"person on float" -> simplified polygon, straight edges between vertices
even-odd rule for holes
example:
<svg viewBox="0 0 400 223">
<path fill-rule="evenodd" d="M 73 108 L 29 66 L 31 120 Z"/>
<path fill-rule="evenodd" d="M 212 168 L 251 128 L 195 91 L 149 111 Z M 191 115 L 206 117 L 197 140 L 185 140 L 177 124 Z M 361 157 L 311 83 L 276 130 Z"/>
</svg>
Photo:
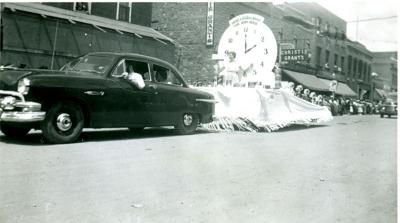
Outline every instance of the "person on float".
<svg viewBox="0 0 400 223">
<path fill-rule="evenodd" d="M 303 86 L 301 85 L 297 85 L 295 89 L 295 96 L 300 97 L 301 97 L 301 94 L 303 90 Z"/>
<path fill-rule="evenodd" d="M 236 59 L 236 53 L 232 51 L 231 50 L 228 54 L 229 61 L 225 64 L 226 73 L 225 74 L 225 81 L 224 85 L 227 86 L 233 86 L 234 82 L 237 83 L 238 83 L 238 74 L 241 69 L 239 65 L 237 63 L 235 59 Z"/>
<path fill-rule="evenodd" d="M 293 82 L 289 82 L 288 84 L 288 88 L 287 88 L 289 93 L 292 95 L 295 95 L 295 91 L 294 87 L 295 89 L 295 84 Z"/>
<path fill-rule="evenodd" d="M 302 99 L 310 102 L 311 100 L 309 96 L 310 92 L 310 90 L 308 89 L 304 89 L 303 94 L 301 96 Z"/>
<path fill-rule="evenodd" d="M 311 103 L 316 104 L 316 102 L 317 96 L 315 92 L 311 92 L 309 95 L 310 101 Z"/>
</svg>

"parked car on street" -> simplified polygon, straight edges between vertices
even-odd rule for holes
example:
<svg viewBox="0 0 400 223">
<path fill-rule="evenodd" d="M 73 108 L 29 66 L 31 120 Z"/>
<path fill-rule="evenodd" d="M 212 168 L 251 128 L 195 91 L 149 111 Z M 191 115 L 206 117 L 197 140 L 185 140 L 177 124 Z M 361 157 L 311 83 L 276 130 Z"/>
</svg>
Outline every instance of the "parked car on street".
<svg viewBox="0 0 400 223">
<path fill-rule="evenodd" d="M 212 121 L 215 100 L 211 94 L 194 89 L 189 88 L 179 71 L 172 65 L 159 59 L 137 54 L 113 53 L 90 53 L 68 63 L 59 71 L 46 70 L 6 69 L 0 70 L 0 129 L 6 136 L 19 137 L 26 135 L 31 129 L 41 129 L 45 139 L 51 143 L 68 143 L 76 141 L 79 137 L 83 128 L 104 128 L 127 127 L 133 131 L 141 130 L 145 127 L 162 126 L 174 126 L 180 134 L 186 134 L 193 133 L 200 123 L 207 123 Z M 141 75 L 145 84 L 144 88 L 139 89 L 128 76 L 128 67 Z"/>
<path fill-rule="evenodd" d="M 390 118 L 393 115 L 397 115 L 397 103 L 394 101 L 390 99 L 387 99 L 382 105 L 378 108 L 380 115 L 381 118 L 383 118 L 385 114 L 386 115 Z"/>
</svg>

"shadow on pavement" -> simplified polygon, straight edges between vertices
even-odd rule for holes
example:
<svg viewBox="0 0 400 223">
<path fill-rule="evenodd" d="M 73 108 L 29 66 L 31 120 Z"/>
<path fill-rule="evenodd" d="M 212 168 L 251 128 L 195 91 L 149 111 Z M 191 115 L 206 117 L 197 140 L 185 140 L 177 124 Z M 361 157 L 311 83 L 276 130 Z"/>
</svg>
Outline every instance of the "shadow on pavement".
<svg viewBox="0 0 400 223">
<path fill-rule="evenodd" d="M 136 132 L 132 132 L 127 129 L 118 129 L 96 130 L 85 130 L 82 134 L 78 141 L 71 144 L 89 142 L 107 141 L 122 140 L 143 139 L 148 138 L 171 137 L 183 137 L 186 135 L 181 135 L 173 129 L 163 128 L 150 128 Z M 3 135 L 0 136 L 0 141 L 7 144 L 13 144 L 33 146 L 49 146 L 53 145 L 46 142 L 42 135 L 40 131 L 35 131 L 22 138 L 13 138 L 7 137 Z M 202 129 L 198 129 L 193 135 L 213 133 Z"/>
</svg>

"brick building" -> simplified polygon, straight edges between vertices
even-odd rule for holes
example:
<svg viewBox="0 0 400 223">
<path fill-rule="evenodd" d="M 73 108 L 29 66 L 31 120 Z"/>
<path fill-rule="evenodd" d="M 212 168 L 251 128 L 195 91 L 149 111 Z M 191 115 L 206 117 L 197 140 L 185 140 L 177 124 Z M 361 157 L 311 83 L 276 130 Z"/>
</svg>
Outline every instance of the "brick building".
<svg viewBox="0 0 400 223">
<path fill-rule="evenodd" d="M 135 52 L 158 57 L 173 62 L 175 46 L 173 40 L 151 28 L 152 3 L 131 3 L 71 2 L 57 3 L 52 3 L 0 3 L 1 34 L 0 43 L 0 65 L 13 64 L 18 67 L 33 68 L 49 68 L 58 69 L 68 61 L 85 53 L 96 51 L 127 52 Z"/>
<path fill-rule="evenodd" d="M 288 3 L 277 5 L 271 3 L 259 2 L 242 3 L 238 2 L 215 2 L 214 6 L 213 29 L 213 45 L 209 46 L 206 44 L 207 22 L 207 11 L 208 3 L 153 3 L 153 27 L 167 36 L 177 41 L 178 47 L 176 54 L 176 63 L 178 67 L 186 76 L 190 80 L 210 81 L 216 74 L 214 73 L 212 55 L 217 53 L 218 42 L 225 29 L 229 26 L 229 20 L 235 16 L 246 13 L 253 13 L 265 17 L 264 22 L 273 32 L 282 52 L 285 48 L 300 49 L 309 51 L 309 59 L 301 61 L 282 61 L 283 79 L 295 82 L 303 85 L 321 93 L 329 94 L 329 83 L 334 79 L 339 82 L 339 94 L 348 96 L 369 98 L 371 93 L 371 67 L 373 55 L 362 44 L 348 40 L 345 34 L 347 25 L 345 21 L 319 5 L 311 2 L 304 3 Z"/>
</svg>

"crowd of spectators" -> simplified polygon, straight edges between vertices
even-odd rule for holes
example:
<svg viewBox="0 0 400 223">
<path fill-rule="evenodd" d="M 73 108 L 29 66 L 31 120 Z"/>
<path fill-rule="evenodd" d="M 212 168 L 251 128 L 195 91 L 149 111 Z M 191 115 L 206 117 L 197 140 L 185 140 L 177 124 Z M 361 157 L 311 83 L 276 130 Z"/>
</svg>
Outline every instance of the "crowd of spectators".
<svg viewBox="0 0 400 223">
<path fill-rule="evenodd" d="M 294 88 L 294 85 L 291 83 L 294 89 L 293 92 L 294 95 L 302 99 L 317 105 L 324 106 L 328 108 L 334 116 L 339 115 L 346 115 L 344 114 L 355 115 L 378 114 L 378 109 L 382 102 L 382 101 L 377 102 L 373 102 L 368 100 L 360 100 L 348 97 L 344 97 L 339 95 L 335 95 L 333 94 L 329 95 L 317 94 L 316 92 L 312 92 L 308 89 L 303 89 L 304 86 L 298 85 Z"/>
</svg>

